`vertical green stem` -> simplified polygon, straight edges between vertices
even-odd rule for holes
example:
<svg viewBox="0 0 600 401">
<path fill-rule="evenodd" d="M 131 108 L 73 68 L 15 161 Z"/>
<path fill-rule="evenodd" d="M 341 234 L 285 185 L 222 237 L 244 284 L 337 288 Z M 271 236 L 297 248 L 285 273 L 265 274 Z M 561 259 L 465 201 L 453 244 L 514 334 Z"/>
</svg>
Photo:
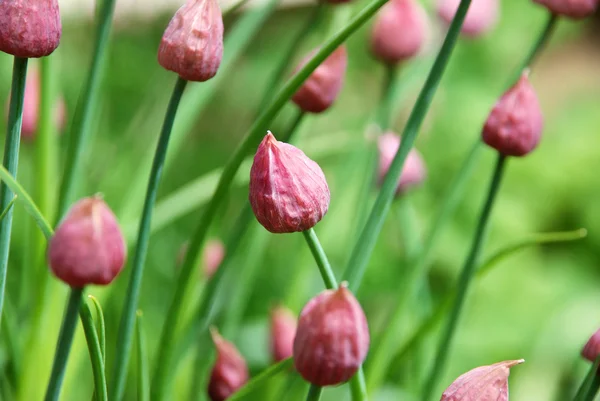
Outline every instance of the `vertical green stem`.
<svg viewBox="0 0 600 401">
<path fill-rule="evenodd" d="M 493 205 L 500 186 L 506 161 L 506 157 L 499 154 L 492 178 L 487 197 L 481 213 L 471 248 L 462 270 L 457 286 L 457 292 L 447 324 L 443 332 L 436 354 L 432 369 L 424 387 L 422 400 L 426 401 L 430 399 L 431 395 L 437 386 L 445 367 L 450 350 L 451 343 L 458 323 L 470 283 L 474 275 L 476 265 L 483 242 L 487 226 Z"/>
<path fill-rule="evenodd" d="M 136 312 L 144 266 L 147 253 L 150 234 L 152 211 L 154 206 L 171 133 L 177 110 L 186 85 L 187 81 L 179 77 L 176 83 L 166 114 L 163 126 L 156 150 L 155 156 L 150 174 L 142 216 L 140 223 L 130 278 L 120 324 L 118 336 L 116 358 L 112 380 L 111 400 L 118 401 L 123 397 L 127 373 L 127 369 L 132 343 Z"/>
<path fill-rule="evenodd" d="M 319 401 L 321 397 L 322 391 L 322 387 L 311 385 L 307 396 L 306 401 Z"/>
<path fill-rule="evenodd" d="M 392 119 L 391 117 L 395 92 L 394 89 L 394 85 L 397 80 L 398 72 L 398 68 L 394 65 L 385 65 L 385 76 L 383 81 L 382 96 L 377 112 L 377 119 L 380 129 L 384 131 L 390 128 Z"/>
<path fill-rule="evenodd" d="M 138 372 L 137 376 L 138 380 L 138 401 L 150 401 L 149 386 L 149 376 L 148 361 L 146 339 L 142 323 L 142 312 L 138 311 L 136 315 L 137 352 L 138 362 L 137 360 Z"/>
<path fill-rule="evenodd" d="M 70 294 L 61 329 L 57 345 L 51 374 L 44 401 L 58 401 L 65 372 L 68 358 L 77 323 L 77 319 L 83 293 L 83 288 L 72 288 Z"/>
<path fill-rule="evenodd" d="M 95 389 L 95 401 L 107 401 L 107 392 L 105 370 L 104 361 L 101 344 L 96 329 L 90 308 L 87 302 L 82 302 L 79 311 L 80 317 L 88 346 L 94 379 Z"/>
</svg>

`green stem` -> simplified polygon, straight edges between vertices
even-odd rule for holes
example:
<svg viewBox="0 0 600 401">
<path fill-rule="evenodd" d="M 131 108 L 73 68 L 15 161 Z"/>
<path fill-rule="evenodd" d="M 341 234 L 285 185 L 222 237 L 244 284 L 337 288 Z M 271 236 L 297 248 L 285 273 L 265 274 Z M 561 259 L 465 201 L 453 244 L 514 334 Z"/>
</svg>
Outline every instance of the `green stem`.
<svg viewBox="0 0 600 401">
<path fill-rule="evenodd" d="M 81 302 L 79 313 L 86 338 L 91 361 L 95 387 L 95 401 L 107 401 L 107 392 L 105 371 L 103 354 L 101 345 L 89 305 L 85 302 Z"/>
<path fill-rule="evenodd" d="M 326 288 L 330 289 L 334 289 L 338 287 L 337 280 L 326 255 L 313 228 L 302 232 L 317 264 Z"/>
<path fill-rule="evenodd" d="M 381 131 L 385 131 L 391 127 L 392 116 L 391 117 L 395 92 L 394 87 L 398 74 L 398 68 L 394 65 L 385 65 L 385 76 L 383 82 L 382 95 L 378 109 L 378 116 L 377 120 Z"/>
<path fill-rule="evenodd" d="M 283 87 L 275 97 L 271 104 L 264 110 L 245 136 L 243 140 L 227 163 L 212 198 L 204 210 L 192 239 L 181 270 L 178 279 L 173 299 L 170 304 L 160 341 L 156 369 L 153 379 L 153 392 L 159 401 L 164 400 L 166 387 L 164 371 L 171 368 L 171 361 L 175 343 L 176 326 L 181 314 L 183 306 L 182 302 L 188 289 L 188 284 L 201 248 L 211 223 L 228 191 L 235 174 L 246 156 L 258 143 L 261 137 L 267 130 L 270 123 L 283 107 L 315 69 L 341 44 L 383 6 L 387 0 L 374 0 L 350 21 L 351 22 L 324 44 L 319 50 Z"/>
<path fill-rule="evenodd" d="M 592 401 L 600 386 L 600 378 L 598 374 L 598 369 L 600 365 L 600 356 L 598 356 L 590 368 L 584 380 L 578 389 L 574 398 L 574 401 Z"/>
<path fill-rule="evenodd" d="M 531 67 L 548 43 L 552 35 L 555 30 L 558 20 L 558 16 L 555 14 L 549 14 L 548 19 L 544 27 L 537 40 L 532 47 L 530 52 L 524 60 L 521 69 L 517 73 L 511 83 L 517 81 L 520 75 L 525 68 Z"/>
<path fill-rule="evenodd" d="M 152 213 L 161 177 L 170 137 L 177 110 L 187 83 L 184 79 L 178 78 L 168 107 L 160 137 L 157 146 L 154 160 L 150 174 L 142 216 L 139 228 L 137 241 L 132 266 L 132 270 L 125 301 L 118 336 L 116 358 L 112 380 L 111 400 L 118 401 L 123 397 L 125 386 L 128 363 L 132 345 L 134 325 L 141 283 L 149 241 Z"/>
<path fill-rule="evenodd" d="M 137 375 L 138 381 L 138 401 L 150 401 L 149 386 L 149 376 L 148 361 L 146 339 L 142 324 L 142 312 L 138 311 L 136 315 L 136 333 L 137 341 L 138 371 Z"/>
<path fill-rule="evenodd" d="M 57 345 L 51 374 L 44 401 L 58 401 L 65 372 L 68 358 L 77 323 L 77 319 L 83 293 L 83 288 L 72 288 L 70 294 L 61 329 Z"/>
<path fill-rule="evenodd" d="M 322 391 L 322 387 L 317 386 L 315 385 L 311 385 L 309 389 L 309 391 L 306 398 L 306 401 L 319 401 L 321 397 Z"/>
<path fill-rule="evenodd" d="M 462 270 L 457 286 L 457 293 L 448 322 L 443 332 L 432 368 L 423 390 L 423 401 L 429 400 L 432 394 L 435 390 L 439 381 L 440 377 L 444 370 L 450 350 L 451 343 L 460 317 L 469 286 L 473 278 L 477 261 L 483 243 L 484 237 L 491 212 L 502 179 L 506 158 L 504 155 L 499 154 L 486 200 L 480 216 L 478 224 L 470 251 Z"/>
<path fill-rule="evenodd" d="M 11 208 L 12 208 L 18 197 L 17 195 L 14 195 L 13 198 L 7 206 L 2 212 L 0 215 L 0 221 L 4 219 L 8 213 Z"/>
<path fill-rule="evenodd" d="M 289 358 L 271 366 L 253 378 L 226 400 L 231 401 L 238 401 L 255 391 L 262 386 L 273 377 L 282 372 L 289 370 L 293 367 L 293 358 Z"/>
<path fill-rule="evenodd" d="M 90 295 L 88 297 L 92 302 L 96 311 L 97 320 L 96 327 L 97 325 L 97 330 L 102 357 L 103 361 L 107 360 L 106 359 L 106 336 L 105 321 L 103 312 L 100 303 L 94 296 Z"/>
</svg>

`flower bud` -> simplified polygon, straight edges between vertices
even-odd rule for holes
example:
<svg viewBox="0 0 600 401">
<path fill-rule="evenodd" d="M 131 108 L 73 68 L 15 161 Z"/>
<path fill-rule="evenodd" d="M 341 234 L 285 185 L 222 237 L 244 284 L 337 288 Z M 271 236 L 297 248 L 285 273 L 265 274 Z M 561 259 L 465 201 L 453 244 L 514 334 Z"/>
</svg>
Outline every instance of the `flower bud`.
<svg viewBox="0 0 600 401">
<path fill-rule="evenodd" d="M 366 317 L 360 305 L 354 296 L 346 287 L 346 283 L 342 283 L 338 290 L 326 290 L 308 302 L 301 313 L 293 348 L 294 361 L 296 369 L 304 379 L 315 385 L 323 386 L 340 384 L 348 380 L 355 374 L 367 355 L 370 339 Z"/>
<path fill-rule="evenodd" d="M 345 46 L 342 45 L 333 52 L 309 77 L 295 94 L 292 99 L 297 106 L 305 112 L 318 113 L 325 111 L 334 103 L 343 85 L 347 64 L 347 54 Z M 297 71 L 305 65 L 312 57 L 316 53 L 316 49 L 308 55 L 300 64 L 295 71 Z"/>
<path fill-rule="evenodd" d="M 292 357 L 293 351 L 293 344 L 296 333 L 297 325 L 297 320 L 290 310 L 284 307 L 280 306 L 272 309 L 270 319 L 271 341 L 270 346 L 272 358 L 276 362 Z"/>
<path fill-rule="evenodd" d="M 277 141 L 270 131 L 258 147 L 250 173 L 249 197 L 252 208 L 257 219 L 268 231 L 275 233 L 287 233 L 305 231 L 316 225 L 327 212 L 330 200 L 330 192 L 324 174 L 319 165 L 310 159 L 299 149 L 289 144 Z"/>
<path fill-rule="evenodd" d="M 592 15 L 596 10 L 598 6 L 598 0 L 532 0 L 535 2 L 547 8 L 551 13 L 575 19 L 582 19 Z"/>
<path fill-rule="evenodd" d="M 203 265 L 203 271 L 206 278 L 209 279 L 212 277 L 219 267 L 225 256 L 225 248 L 223 244 L 220 240 L 215 239 L 206 242 L 202 255 Z"/>
<path fill-rule="evenodd" d="M 126 257 L 126 245 L 121 230 L 113 213 L 103 200 L 97 196 L 82 199 L 73 205 L 65 217 L 59 225 L 49 243 L 48 252 L 48 260 L 50 268 L 57 277 L 72 287 L 79 288 L 90 284 L 105 285 L 110 283 L 120 272 L 124 265 Z"/>
<path fill-rule="evenodd" d="M 191 81 L 205 81 L 215 76 L 222 60 L 223 50 L 223 26 L 222 15 L 217 0 L 187 0 L 187 3 L 178 10 L 170 22 L 164 34 L 159 48 L 158 59 L 161 66 L 178 74 L 181 78 Z"/>
<path fill-rule="evenodd" d="M 508 156 L 523 156 L 534 150 L 538 144 L 541 136 L 543 125 L 543 118 L 536 94 L 528 79 L 528 75 L 526 71 L 516 84 L 502 96 L 493 108 L 483 128 L 482 137 L 485 143 L 502 154 Z"/>
<path fill-rule="evenodd" d="M 426 15 L 424 10 L 421 5 L 414 0 L 390 0 L 381 10 L 374 24 L 371 39 L 371 51 L 377 59 L 389 64 L 396 64 L 413 57 L 418 53 L 422 46 L 425 39 L 426 31 Z"/>
<path fill-rule="evenodd" d="M 248 380 L 249 375 L 247 366 L 244 359 L 233 344 L 222 338 L 216 329 L 211 328 L 211 335 L 217 351 L 217 358 L 212 370 L 208 386 L 208 395 L 212 401 L 222 401 L 228 398 L 243 386 Z"/>
<path fill-rule="evenodd" d="M 487 366 L 478 367 L 458 377 L 444 392 L 440 401 L 509 401 L 508 385 L 509 369 L 516 365 L 523 363 L 525 360 L 518 360 L 506 361 Z"/>
<path fill-rule="evenodd" d="M 581 354 L 586 359 L 593 362 L 600 356 L 600 328 L 592 335 L 584 347 Z"/>
<path fill-rule="evenodd" d="M 420 184 L 426 177 L 426 167 L 420 155 L 415 149 L 411 149 L 405 162 L 398 183 L 396 193 L 400 194 L 415 186 Z M 379 167 L 378 176 L 380 185 L 383 181 L 387 173 L 398 150 L 402 139 L 392 131 L 378 137 L 379 161 Z"/>
<path fill-rule="evenodd" d="M 467 36 L 474 38 L 481 36 L 493 28 L 497 20 L 499 7 L 498 0 L 472 0 L 464 21 L 461 32 Z M 448 24 L 452 22 L 460 3 L 460 0 L 438 0 L 438 16 Z"/>
</svg>

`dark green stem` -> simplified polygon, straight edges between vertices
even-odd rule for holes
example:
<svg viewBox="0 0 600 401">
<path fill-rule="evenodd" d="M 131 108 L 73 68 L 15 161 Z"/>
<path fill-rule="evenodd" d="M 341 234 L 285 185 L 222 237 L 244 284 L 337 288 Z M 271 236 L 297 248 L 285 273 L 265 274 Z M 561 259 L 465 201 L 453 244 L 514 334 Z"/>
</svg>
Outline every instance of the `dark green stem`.
<svg viewBox="0 0 600 401">
<path fill-rule="evenodd" d="M 138 396 L 138 401 L 150 401 L 150 396 L 149 391 L 150 387 L 149 382 L 149 376 L 148 361 L 146 339 L 142 324 L 142 312 L 138 311 L 136 315 L 137 359 L 137 363 L 138 369 L 137 374 L 138 384 L 137 388 Z"/>
<path fill-rule="evenodd" d="M 99 337 L 97 332 L 89 305 L 85 302 L 82 302 L 79 311 L 80 317 L 86 338 L 88 346 L 94 379 L 95 389 L 95 394 L 94 399 L 97 401 L 107 401 L 107 392 L 105 371 L 103 354 Z"/>
<path fill-rule="evenodd" d="M 317 386 L 315 385 L 311 385 L 309 389 L 309 391 L 307 395 L 306 401 L 319 401 L 321 397 L 322 391 L 322 387 Z"/>
<path fill-rule="evenodd" d="M 132 345 L 138 300 L 150 235 L 151 219 L 164 164 L 173 125 L 179 104 L 187 83 L 184 79 L 178 78 L 167 109 L 163 126 L 157 146 L 155 156 L 150 174 L 142 216 L 140 223 L 131 271 L 131 275 L 127 291 L 118 335 L 116 357 L 112 379 L 111 400 L 120 401 L 123 396 L 126 379 L 128 363 Z"/>
<path fill-rule="evenodd" d="M 451 343 L 460 317 L 469 286 L 474 275 L 476 265 L 481 249 L 494 202 L 500 186 L 506 160 L 505 156 L 499 154 L 492 178 L 487 197 L 480 216 L 471 248 L 462 270 L 457 286 L 457 292 L 449 318 L 448 322 L 444 330 L 439 344 L 431 371 L 424 387 L 422 400 L 426 401 L 430 399 L 431 395 L 437 387 L 440 377 L 444 370 L 450 350 Z"/>
<path fill-rule="evenodd" d="M 72 288 L 70 294 L 62 324 L 57 345 L 51 374 L 44 401 L 58 401 L 65 372 L 68 358 L 78 320 L 78 315 L 82 299 L 83 292 L 83 288 Z"/>
<path fill-rule="evenodd" d="M 542 31 L 527 57 L 526 57 L 518 74 L 514 77 L 513 82 L 517 81 L 523 69 L 527 68 L 532 66 L 537 59 L 541 52 L 546 46 L 552 36 L 558 21 L 558 16 L 555 14 L 550 14 L 546 23 Z"/>
</svg>

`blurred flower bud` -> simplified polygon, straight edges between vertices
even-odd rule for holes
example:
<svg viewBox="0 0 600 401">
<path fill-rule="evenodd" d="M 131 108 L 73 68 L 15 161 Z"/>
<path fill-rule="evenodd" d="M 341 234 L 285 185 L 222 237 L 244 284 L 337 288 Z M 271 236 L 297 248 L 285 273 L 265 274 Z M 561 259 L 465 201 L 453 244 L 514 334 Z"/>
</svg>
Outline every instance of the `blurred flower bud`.
<svg viewBox="0 0 600 401">
<path fill-rule="evenodd" d="M 338 290 L 326 290 L 308 302 L 301 313 L 293 348 L 294 361 L 296 369 L 304 379 L 317 386 L 337 385 L 347 381 L 355 374 L 367 355 L 370 339 L 366 317 L 360 305 L 354 296 L 346 287 L 346 283 L 342 283 Z"/>
<path fill-rule="evenodd" d="M 487 366 L 478 367 L 458 377 L 444 392 L 440 401 L 509 401 L 508 385 L 509 369 L 516 365 L 523 363 L 525 360 L 518 360 L 506 361 Z"/>
<path fill-rule="evenodd" d="M 347 64 L 347 54 L 345 46 L 342 45 L 333 52 L 309 77 L 295 94 L 292 99 L 297 106 L 305 112 L 318 113 L 325 111 L 334 103 L 342 87 L 344 81 Z M 317 51 L 315 50 L 308 55 L 300 64 L 295 71 L 297 71 L 307 63 Z"/>
<path fill-rule="evenodd" d="M 159 48 L 158 59 L 161 66 L 178 74 L 181 78 L 191 81 L 205 81 L 215 76 L 220 65 L 223 52 L 223 26 L 222 15 L 217 0 L 187 0 L 187 3 L 178 10 L 170 22 L 164 34 Z"/>
<path fill-rule="evenodd" d="M 292 357 L 293 351 L 293 344 L 296 332 L 297 324 L 296 318 L 289 309 L 281 306 L 272 309 L 270 318 L 271 340 L 270 346 L 272 358 L 276 362 Z"/>
<path fill-rule="evenodd" d="M 472 0 L 472 1 L 464 21 L 461 32 L 466 35 L 473 38 L 479 37 L 492 29 L 497 21 L 499 4 L 497 0 Z M 460 0 L 438 0 L 438 14 L 442 20 L 449 24 L 451 23 L 460 4 Z"/>
<path fill-rule="evenodd" d="M 592 15 L 596 10 L 598 6 L 598 0 L 532 0 L 535 2 L 547 8 L 551 13 L 575 19 L 582 19 Z"/>
<path fill-rule="evenodd" d="M 257 219 L 268 231 L 275 233 L 288 233 L 305 231 L 316 225 L 327 212 L 330 200 L 330 192 L 324 174 L 319 165 L 310 159 L 299 149 L 289 144 L 277 141 L 270 131 L 258 147 L 250 173 L 249 197 L 252 208 Z"/>
<path fill-rule="evenodd" d="M 212 277 L 219 267 L 225 256 L 225 248 L 223 244 L 220 240 L 214 239 L 206 242 L 205 246 L 203 250 L 202 258 L 203 262 L 203 271 L 206 278 L 209 279 Z"/>
<path fill-rule="evenodd" d="M 584 347 L 582 351 L 582 356 L 589 361 L 594 362 L 600 355 L 600 328 L 592 335 Z"/>
<path fill-rule="evenodd" d="M 382 8 L 375 21 L 371 37 L 371 51 L 377 59 L 389 64 L 396 64 L 413 57 L 418 53 L 422 46 L 425 39 L 427 24 L 426 15 L 424 10 L 421 5 L 414 0 L 391 0 Z"/>
<path fill-rule="evenodd" d="M 411 149 L 403 167 L 398 183 L 396 194 L 402 193 L 413 187 L 420 184 L 426 177 L 426 167 L 420 155 L 415 149 Z M 388 132 L 378 138 L 379 160 L 379 169 L 378 173 L 379 183 L 382 183 L 400 146 L 401 138 L 393 132 Z"/>
<path fill-rule="evenodd" d="M 243 386 L 248 380 L 249 375 L 247 366 L 244 359 L 233 344 L 222 338 L 216 329 L 211 328 L 211 335 L 217 351 L 217 358 L 212 370 L 208 386 L 208 395 L 212 401 L 222 401 L 228 398 Z"/>
<path fill-rule="evenodd" d="M 516 84 L 502 96 L 493 108 L 483 128 L 482 137 L 485 143 L 502 154 L 508 156 L 523 156 L 534 150 L 538 144 L 541 136 L 543 125 L 543 118 L 536 94 L 528 79 L 528 73 L 524 72 Z"/>
<path fill-rule="evenodd" d="M 60 17 L 58 0 L 1 0 L 0 5 L 0 51 L 22 58 L 36 58 L 50 55 L 59 45 L 62 29 Z"/>
<path fill-rule="evenodd" d="M 124 265 L 126 257 L 126 245 L 121 230 L 113 213 L 103 200 L 97 196 L 82 199 L 73 205 L 59 225 L 49 243 L 48 252 L 48 260 L 50 268 L 57 277 L 72 287 L 80 288 L 90 284 L 105 285 L 110 283 L 120 272 Z"/>
</svg>

